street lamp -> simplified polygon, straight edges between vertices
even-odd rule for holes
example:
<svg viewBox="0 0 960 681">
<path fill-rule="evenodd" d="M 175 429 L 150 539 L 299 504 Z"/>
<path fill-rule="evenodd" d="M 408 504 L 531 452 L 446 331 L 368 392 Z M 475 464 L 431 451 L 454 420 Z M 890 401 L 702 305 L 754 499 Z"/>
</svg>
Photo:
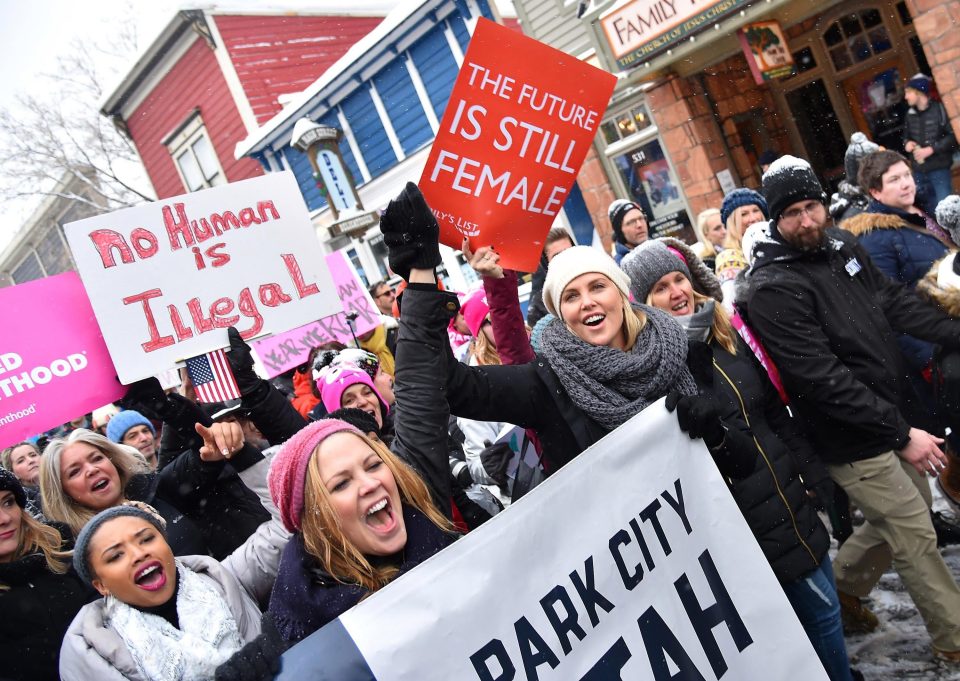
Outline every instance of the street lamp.
<svg viewBox="0 0 960 681">
<path fill-rule="evenodd" d="M 314 172 L 314 178 L 319 188 L 324 191 L 334 217 L 334 223 L 328 227 L 332 238 L 341 235 L 360 237 L 371 227 L 379 223 L 378 212 L 365 210 L 350 174 L 346 169 L 339 147 L 342 132 L 337 128 L 319 125 L 307 118 L 301 118 L 294 126 L 290 145 L 306 154 Z"/>
</svg>

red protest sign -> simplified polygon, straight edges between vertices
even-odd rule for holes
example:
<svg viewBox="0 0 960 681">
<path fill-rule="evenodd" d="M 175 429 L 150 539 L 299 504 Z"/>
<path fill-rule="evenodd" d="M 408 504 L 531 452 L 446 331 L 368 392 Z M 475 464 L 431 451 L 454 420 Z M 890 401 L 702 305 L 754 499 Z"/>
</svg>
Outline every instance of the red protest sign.
<svg viewBox="0 0 960 681">
<path fill-rule="evenodd" d="M 485 19 L 480 19 L 466 54 L 419 185 L 440 224 L 441 242 L 459 250 L 465 235 L 473 248 L 495 245 L 504 266 L 523 271 L 535 270 L 546 234 L 564 202 L 596 132 L 616 82 L 616 77 L 555 49 Z"/>
</svg>

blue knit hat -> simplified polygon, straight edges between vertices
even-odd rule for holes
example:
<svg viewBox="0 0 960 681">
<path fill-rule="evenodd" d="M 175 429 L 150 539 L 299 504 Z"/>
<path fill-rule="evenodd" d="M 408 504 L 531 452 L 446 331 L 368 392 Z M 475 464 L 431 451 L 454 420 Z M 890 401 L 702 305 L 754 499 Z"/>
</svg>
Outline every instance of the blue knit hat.
<svg viewBox="0 0 960 681">
<path fill-rule="evenodd" d="M 766 200 L 759 192 L 746 188 L 736 188 L 724 197 L 721 208 L 721 220 L 725 226 L 728 219 L 734 211 L 743 206 L 755 205 L 759 207 L 763 213 L 765 218 L 769 220 L 768 206 Z"/>
<path fill-rule="evenodd" d="M 126 410 L 118 413 L 111 418 L 107 425 L 106 437 L 113 442 L 117 443 L 121 443 L 126 432 L 131 428 L 138 425 L 146 425 L 155 436 L 156 432 L 152 423 L 139 412 L 132 410 Z"/>
<path fill-rule="evenodd" d="M 929 76 L 919 73 L 909 79 L 905 87 L 918 91 L 929 96 L 930 94 L 932 80 Z"/>
<path fill-rule="evenodd" d="M 89 545 L 94 535 L 104 523 L 119 517 L 135 517 L 145 520 L 155 527 L 159 533 L 165 537 L 165 524 L 161 517 L 155 512 L 151 513 L 138 505 L 133 505 L 129 504 L 123 504 L 109 508 L 97 514 L 87 522 L 79 532 L 74 546 L 73 561 L 73 566 L 77 574 L 85 584 L 90 585 L 94 577 L 89 560 Z M 143 503 L 142 505 L 148 508 L 152 508 Z"/>
</svg>

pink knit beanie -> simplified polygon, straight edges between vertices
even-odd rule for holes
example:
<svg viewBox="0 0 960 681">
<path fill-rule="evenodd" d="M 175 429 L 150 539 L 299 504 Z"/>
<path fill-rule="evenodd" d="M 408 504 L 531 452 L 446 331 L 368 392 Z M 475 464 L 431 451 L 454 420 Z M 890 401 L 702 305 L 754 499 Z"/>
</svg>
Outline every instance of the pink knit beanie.
<svg viewBox="0 0 960 681">
<path fill-rule="evenodd" d="M 483 325 L 484 320 L 489 316 L 489 307 L 485 290 L 481 289 L 471 293 L 461 305 L 461 312 L 472 335 L 476 337 Z"/>
<path fill-rule="evenodd" d="M 284 527 L 291 533 L 300 531 L 304 507 L 304 491 L 306 472 L 312 453 L 329 435 L 339 432 L 361 433 L 355 427 L 343 421 L 335 419 L 323 419 L 310 424 L 299 431 L 283 445 L 272 461 L 268 476 L 268 483 L 270 494 L 280 514 Z"/>
<path fill-rule="evenodd" d="M 389 406 L 376 388 L 368 374 L 363 370 L 351 364 L 328 366 L 317 379 L 316 383 L 321 394 L 321 398 L 328 413 L 342 408 L 341 400 L 343 393 L 352 386 L 358 383 L 362 383 L 366 385 L 375 393 L 381 404 L 383 410 L 382 417 L 389 413 Z"/>
</svg>

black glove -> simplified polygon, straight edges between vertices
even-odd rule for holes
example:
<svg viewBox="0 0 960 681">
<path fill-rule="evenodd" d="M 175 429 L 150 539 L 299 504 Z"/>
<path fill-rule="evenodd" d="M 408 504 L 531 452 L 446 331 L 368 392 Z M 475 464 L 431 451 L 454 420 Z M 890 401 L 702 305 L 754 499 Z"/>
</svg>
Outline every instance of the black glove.
<svg viewBox="0 0 960 681">
<path fill-rule="evenodd" d="M 708 394 L 690 396 L 682 395 L 675 391 L 671 391 L 667 396 L 665 405 L 669 412 L 676 410 L 680 428 L 692 438 L 702 438 L 707 446 L 713 448 L 720 446 L 723 442 L 725 431 L 721 423 L 720 410 L 714 397 Z"/>
<path fill-rule="evenodd" d="M 130 385 L 126 394 L 120 401 L 120 405 L 127 410 L 137 411 L 149 419 L 164 420 L 169 412 L 169 405 L 165 394 L 157 378 L 150 377 L 137 381 Z"/>
<path fill-rule="evenodd" d="M 262 380 L 253 370 L 254 362 L 249 345 L 243 339 L 235 327 L 228 327 L 228 334 L 230 346 L 226 356 L 242 397 L 250 396 L 260 385 Z"/>
<path fill-rule="evenodd" d="M 433 269 L 441 263 L 439 247 L 439 225 L 417 186 L 409 181 L 399 195 L 389 203 L 380 220 L 380 229 L 384 236 L 384 242 L 387 247 L 390 268 L 405 280 L 409 280 L 410 269 Z"/>
<path fill-rule="evenodd" d="M 687 365 L 694 379 L 698 386 L 713 386 L 713 352 L 709 345 L 701 341 L 688 341 Z"/>
<path fill-rule="evenodd" d="M 481 451 L 480 457 L 484 470 L 491 479 L 506 493 L 508 486 L 507 470 L 509 463 L 514 456 L 514 452 L 507 443 L 501 443 L 499 444 L 489 445 Z"/>
<path fill-rule="evenodd" d="M 287 647 L 277 631 L 271 616 L 265 614 L 262 618 L 262 633 L 245 645 L 225 662 L 216 668 L 215 681 L 264 681 L 271 680 L 279 673 L 281 665 L 280 657 Z"/>
<path fill-rule="evenodd" d="M 449 463 L 451 474 L 459 487 L 463 489 L 467 489 L 474 484 L 473 478 L 466 462 L 453 456 L 449 456 Z"/>
</svg>

